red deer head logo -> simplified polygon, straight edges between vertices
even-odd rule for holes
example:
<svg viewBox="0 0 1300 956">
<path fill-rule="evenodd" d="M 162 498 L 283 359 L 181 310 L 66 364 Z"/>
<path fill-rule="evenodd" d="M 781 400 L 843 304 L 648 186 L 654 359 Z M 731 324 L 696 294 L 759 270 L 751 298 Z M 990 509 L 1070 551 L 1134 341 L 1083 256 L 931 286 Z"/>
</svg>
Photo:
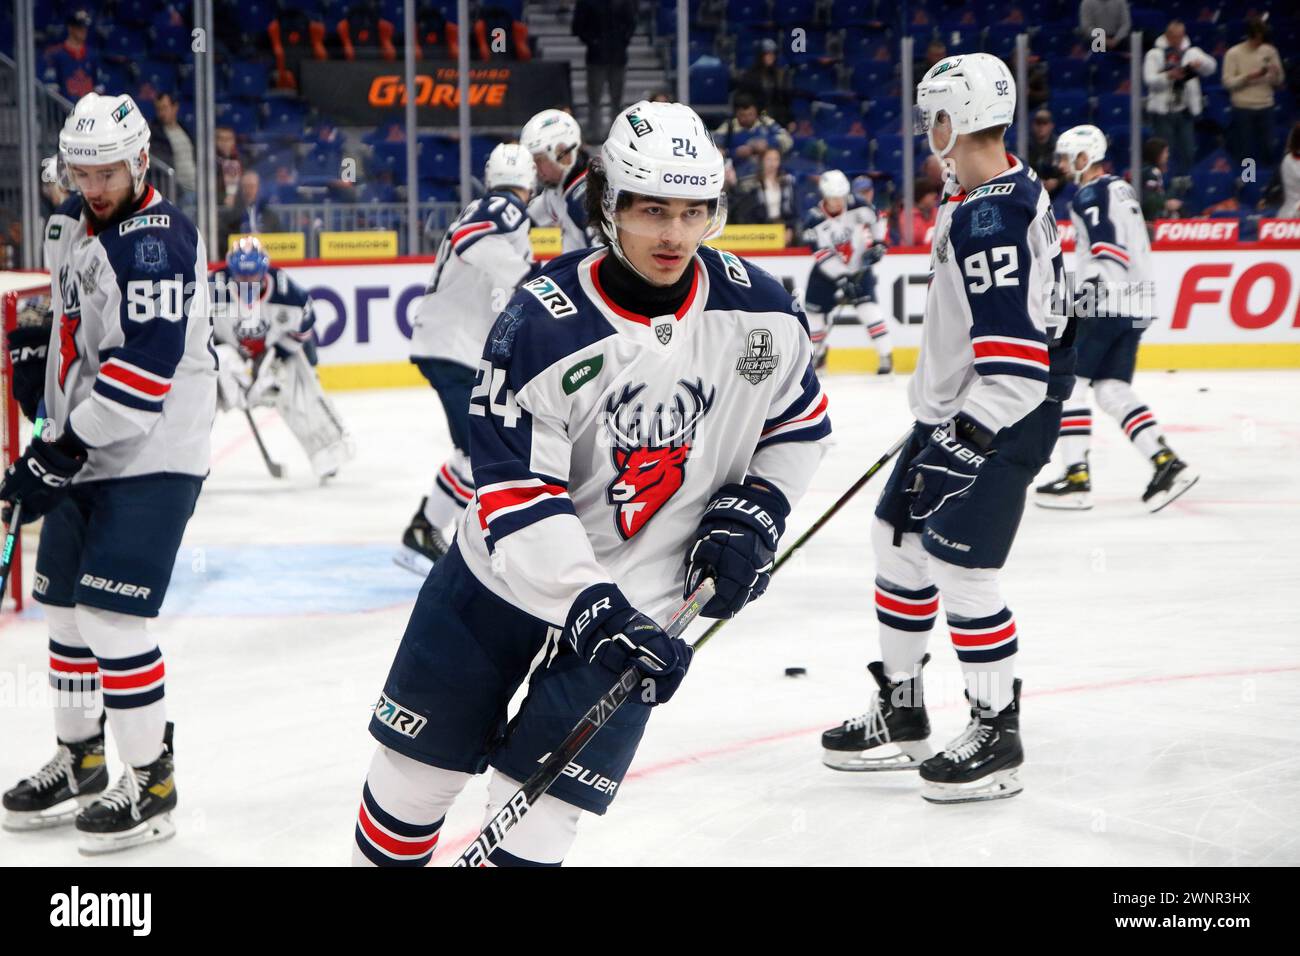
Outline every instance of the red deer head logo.
<svg viewBox="0 0 1300 956">
<path fill-rule="evenodd" d="M 717 390 L 711 388 L 706 396 L 702 379 L 692 383 L 682 380 L 670 404 L 659 403 L 652 415 L 646 416 L 644 403 L 631 404 L 647 386 L 624 386 L 617 398 L 612 394 L 606 401 L 606 426 L 612 441 L 612 457 L 617 473 L 607 488 L 607 501 L 615 507 L 615 523 L 620 536 L 626 540 L 636 534 L 680 488 L 684 481 L 684 471 L 699 420 L 710 410 Z"/>
</svg>

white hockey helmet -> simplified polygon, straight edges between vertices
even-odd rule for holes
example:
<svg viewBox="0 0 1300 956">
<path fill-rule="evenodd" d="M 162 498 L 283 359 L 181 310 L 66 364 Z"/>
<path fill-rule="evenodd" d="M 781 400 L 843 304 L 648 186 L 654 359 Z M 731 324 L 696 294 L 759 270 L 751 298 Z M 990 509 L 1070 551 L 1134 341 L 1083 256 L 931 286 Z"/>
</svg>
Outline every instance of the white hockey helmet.
<svg viewBox="0 0 1300 956">
<path fill-rule="evenodd" d="M 149 125 L 130 95 L 102 95 L 92 92 L 82 97 L 66 120 L 59 136 L 58 176 L 61 186 L 68 191 L 76 191 L 67 168 L 70 164 L 93 166 L 125 161 L 130 169 L 135 190 L 139 190 L 148 168 Z"/>
<path fill-rule="evenodd" d="M 522 145 L 502 143 L 496 146 L 489 156 L 485 165 L 484 180 L 487 191 L 512 187 L 523 188 L 533 192 L 536 184 L 537 171 L 532 155 Z"/>
<path fill-rule="evenodd" d="M 701 239 L 701 243 L 721 232 L 726 220 L 726 198 L 724 190 L 724 161 L 707 127 L 693 109 L 681 103 L 653 103 L 643 100 L 624 110 L 615 118 L 601 152 L 601 165 L 605 179 L 601 200 L 603 216 L 602 229 L 616 255 L 630 268 L 637 272 L 624 255 L 618 235 L 617 217 L 619 198 L 623 193 L 664 198 L 706 201 L 711 205 L 711 220 Z"/>
<path fill-rule="evenodd" d="M 1012 123 L 1015 117 L 1016 89 L 1014 78 L 1004 62 L 991 54 L 975 53 L 946 57 L 934 65 L 917 84 L 915 111 L 915 133 L 926 134 L 932 151 L 942 160 L 952 149 L 958 136 Z M 936 120 L 941 112 L 949 117 L 953 134 L 942 148 L 934 142 L 933 133 Z"/>
<path fill-rule="evenodd" d="M 1106 156 L 1107 141 L 1104 133 L 1098 127 L 1086 124 L 1073 127 L 1060 134 L 1057 140 L 1056 153 L 1058 160 L 1064 159 L 1068 161 L 1068 168 L 1073 179 L 1077 182 L 1088 168 L 1103 161 Z M 1085 166 L 1081 169 L 1076 169 L 1076 160 L 1079 155 L 1085 156 Z"/>
<path fill-rule="evenodd" d="M 567 171 L 576 160 L 582 141 L 581 130 L 575 118 L 566 112 L 556 109 L 546 109 L 534 115 L 524 126 L 520 134 L 520 143 L 531 156 L 544 155 Z"/>
<path fill-rule="evenodd" d="M 828 199 L 845 198 L 851 193 L 851 187 L 849 181 L 842 171 L 833 169 L 823 172 L 819 179 L 819 190 L 822 197 Z"/>
</svg>

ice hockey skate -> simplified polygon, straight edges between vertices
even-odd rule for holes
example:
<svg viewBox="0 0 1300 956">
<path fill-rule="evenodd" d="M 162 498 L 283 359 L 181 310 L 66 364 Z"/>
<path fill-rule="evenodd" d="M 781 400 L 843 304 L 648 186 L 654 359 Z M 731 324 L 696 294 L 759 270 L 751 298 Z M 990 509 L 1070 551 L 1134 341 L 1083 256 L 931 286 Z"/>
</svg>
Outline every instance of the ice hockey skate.
<svg viewBox="0 0 1300 956">
<path fill-rule="evenodd" d="M 1092 509 L 1090 476 L 1087 462 L 1079 462 L 1069 466 L 1065 474 L 1058 479 L 1039 485 L 1035 490 L 1035 504 L 1043 508 L 1061 510 L 1088 510 Z"/>
<path fill-rule="evenodd" d="M 84 741 L 69 743 L 59 741 L 57 752 L 47 764 L 4 794 L 3 805 L 6 812 L 2 829 L 17 832 L 52 828 L 72 822 L 78 812 L 97 797 L 109 784 L 104 752 L 103 720 L 101 716 L 100 733 Z"/>
<path fill-rule="evenodd" d="M 921 765 L 920 774 L 925 784 L 922 796 L 931 803 L 964 803 L 1009 798 L 1024 789 L 1017 775 L 1024 758 L 1019 731 L 1019 705 L 1021 681 L 1016 679 L 1013 685 L 1013 701 L 995 715 L 988 716 L 977 706 L 972 706 L 970 722 L 964 732 L 944 749 Z"/>
<path fill-rule="evenodd" d="M 879 687 L 867 712 L 823 733 L 823 763 L 832 769 L 855 772 L 867 772 L 915 769 L 935 752 L 927 741 L 930 731 L 928 716 L 924 706 L 922 682 L 919 669 L 914 679 L 891 682 L 885 674 L 883 662 L 874 661 L 867 667 Z M 930 660 L 928 653 L 922 660 L 921 668 Z"/>
<path fill-rule="evenodd" d="M 116 852 L 144 844 L 166 840 L 175 835 L 176 828 L 170 816 L 177 803 L 173 771 L 173 725 L 169 722 L 166 726 L 163 752 L 154 762 L 142 767 L 127 766 L 116 784 L 100 795 L 76 816 L 76 827 L 83 837 L 78 850 L 84 855 L 97 855 Z"/>
<path fill-rule="evenodd" d="M 1185 493 L 1199 480 L 1199 474 L 1194 471 L 1170 449 L 1166 446 L 1152 458 L 1155 472 L 1143 495 L 1143 500 L 1152 514 L 1163 509 Z"/>
</svg>

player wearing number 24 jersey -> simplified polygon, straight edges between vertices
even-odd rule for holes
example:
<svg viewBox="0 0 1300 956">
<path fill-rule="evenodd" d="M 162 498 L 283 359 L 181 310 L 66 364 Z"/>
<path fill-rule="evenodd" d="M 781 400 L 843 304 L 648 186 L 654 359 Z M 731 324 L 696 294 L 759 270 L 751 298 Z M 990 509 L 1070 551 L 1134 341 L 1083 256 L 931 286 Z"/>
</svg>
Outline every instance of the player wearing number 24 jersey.
<svg viewBox="0 0 1300 956">
<path fill-rule="evenodd" d="M 425 582 L 370 724 L 379 745 L 366 780 L 356 826 L 354 863 L 423 866 L 436 844 L 444 813 L 472 775 L 494 767 L 488 795 L 494 813 L 624 670 L 634 666 L 646 680 L 484 863 L 558 866 L 573 839 L 582 811 L 604 814 L 622 783 L 653 705 L 668 702 L 685 676 L 693 651 L 661 627 L 705 577 L 716 581 L 717 593 L 702 613 L 727 618 L 764 593 L 786 517 L 807 486 L 831 434 L 827 400 L 812 368 L 813 350 L 802 311 L 777 279 L 734 255 L 700 245 L 725 220 L 722 159 L 698 116 L 686 106 L 640 102 L 618 116 L 592 173 L 590 208 L 607 245 L 563 255 L 519 287 L 486 339 L 469 405 L 470 452 L 475 492 L 452 545 Z M 507 704 L 525 679 L 529 690 L 519 713 L 507 724 Z"/>
</svg>

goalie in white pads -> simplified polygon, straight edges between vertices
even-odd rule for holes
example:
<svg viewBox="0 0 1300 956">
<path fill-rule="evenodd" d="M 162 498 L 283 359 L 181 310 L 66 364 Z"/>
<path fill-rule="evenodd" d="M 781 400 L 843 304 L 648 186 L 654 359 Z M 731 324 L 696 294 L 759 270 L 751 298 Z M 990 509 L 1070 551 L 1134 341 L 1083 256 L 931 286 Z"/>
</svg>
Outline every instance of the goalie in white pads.
<svg viewBox="0 0 1300 956">
<path fill-rule="evenodd" d="M 803 314 L 777 279 L 738 257 L 700 244 L 726 220 L 722 159 L 701 119 L 685 105 L 641 102 L 619 114 L 592 174 L 589 211 L 610 245 L 560 256 L 519 290 L 494 324 L 482 354 L 470 415 L 475 496 L 446 555 L 435 564 L 421 591 L 369 727 L 379 743 L 367 776 L 354 832 L 354 863 L 421 867 L 430 859 L 447 811 L 473 775 L 491 768 L 489 819 L 627 667 L 635 667 L 645 679 L 557 781 L 482 864 L 559 866 L 575 837 L 583 810 L 602 815 L 616 796 L 655 704 L 667 703 L 685 676 L 693 651 L 661 628 L 705 576 L 715 579 L 718 592 L 702 613 L 727 618 L 764 592 L 789 509 L 805 491 L 831 432 L 826 399 L 817 380 Z M 508 703 L 526 679 L 529 693 L 513 720 L 507 721 Z"/>
<path fill-rule="evenodd" d="M 1061 133 L 1056 146 L 1058 165 L 1080 186 L 1070 205 L 1076 240 L 1076 281 L 1080 292 L 1074 304 L 1079 321 L 1077 336 L 1077 383 L 1062 415 L 1060 445 L 1067 469 L 1063 477 L 1038 486 L 1034 500 L 1040 507 L 1073 510 L 1090 509 L 1091 476 L 1088 459 L 1093 420 L 1087 392 L 1090 385 L 1097 402 L 1119 425 L 1135 449 L 1152 463 L 1154 472 L 1141 498 L 1152 513 L 1160 510 L 1191 488 L 1198 477 L 1170 448 L 1152 411 L 1131 388 L 1141 336 L 1153 318 L 1155 289 L 1146 224 L 1137 198 L 1128 182 L 1105 172 L 1106 138 L 1096 126 L 1080 125 Z"/>
<path fill-rule="evenodd" d="M 876 600 L 882 659 L 868 665 L 876 686 L 869 712 L 823 734 L 824 761 L 835 770 L 919 769 L 925 798 L 936 803 L 1007 798 L 1021 791 L 1020 682 L 1015 676 L 1017 626 L 997 581 L 1012 547 L 1030 483 L 1055 446 L 1063 401 L 1073 385 L 1069 325 L 1059 301 L 1064 273 L 1056 225 L 1046 191 L 1032 170 L 1004 149 L 1003 134 L 1014 117 L 1015 83 L 1005 64 L 987 53 L 947 57 L 931 68 L 917 86 L 918 123 L 938 158 L 951 162 L 960 190 L 946 197 L 936 223 L 921 349 L 908 398 L 917 423 L 879 500 L 871 534 L 877 567 Z M 951 637 L 965 680 L 972 715 L 965 732 L 932 757 L 921 677 L 929 634 L 938 616 L 941 597 Z"/>
<path fill-rule="evenodd" d="M 404 531 L 396 563 L 423 576 L 447 550 L 453 523 L 473 498 L 475 487 L 469 460 L 469 405 L 477 368 L 490 327 L 519 284 L 533 269 L 527 205 L 536 181 L 536 169 L 530 153 L 518 144 L 500 144 L 491 152 L 485 167 L 486 195 L 471 202 L 448 228 L 440 243 L 432 277 L 413 323 L 410 358 L 436 391 L 444 411 L 453 448 L 451 455 L 439 466 L 433 485 Z"/>
<path fill-rule="evenodd" d="M 871 204 L 852 194 L 848 178 L 840 170 L 829 170 L 820 176 L 819 187 L 823 199 L 805 215 L 802 241 L 813 249 L 814 262 L 805 295 L 805 305 L 819 368 L 825 360 L 833 319 L 832 315 L 838 303 L 854 308 L 862 325 L 867 331 L 878 354 L 877 374 L 889 374 L 893 367 L 891 337 L 887 320 L 877 301 L 873 266 L 885 255 L 887 226 Z"/>
<path fill-rule="evenodd" d="M 274 405 L 306 453 L 316 476 L 323 480 L 334 476 L 342 465 L 355 456 L 355 444 L 334 403 L 324 393 L 316 373 L 315 321 L 310 297 L 283 270 L 275 268 L 257 237 L 242 237 L 228 254 L 225 267 L 212 275 L 214 330 L 220 362 L 219 397 L 223 409 L 249 409 L 264 405 Z"/>
</svg>

